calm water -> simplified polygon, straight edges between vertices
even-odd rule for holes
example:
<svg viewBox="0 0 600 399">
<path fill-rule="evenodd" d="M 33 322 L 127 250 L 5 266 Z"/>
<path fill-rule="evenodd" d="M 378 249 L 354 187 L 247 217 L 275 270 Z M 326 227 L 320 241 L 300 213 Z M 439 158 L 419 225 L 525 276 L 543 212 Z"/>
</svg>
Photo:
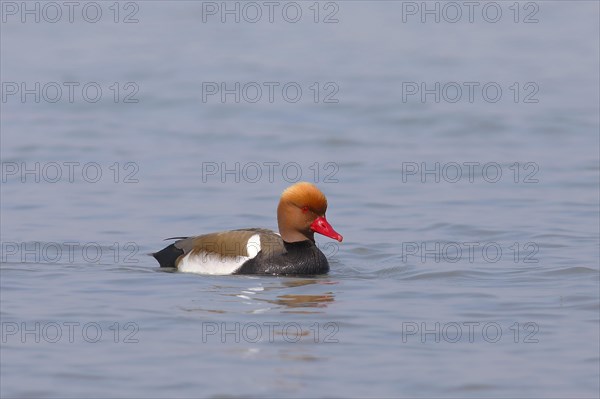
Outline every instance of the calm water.
<svg viewBox="0 0 600 399">
<path fill-rule="evenodd" d="M 20 2 L 1 2 L 2 142 L 1 397 L 333 397 L 598 397 L 599 388 L 599 3 L 571 1 L 477 3 L 469 22 L 469 8 L 429 2 L 428 7 L 439 10 L 439 23 L 416 2 L 275 3 L 273 11 L 261 3 L 140 1 L 128 3 L 78 3 L 69 22 L 69 8 L 28 1 L 34 14 L 25 13 Z M 204 276 L 160 271 L 147 253 L 164 247 L 163 238 L 252 226 L 276 228 L 275 209 L 280 191 L 299 178 L 317 183 L 329 197 L 328 220 L 346 238 L 340 246 L 320 236 L 317 242 L 332 261 L 330 274 L 312 278 Z M 239 11 L 239 23 L 221 7 Z"/>
</svg>

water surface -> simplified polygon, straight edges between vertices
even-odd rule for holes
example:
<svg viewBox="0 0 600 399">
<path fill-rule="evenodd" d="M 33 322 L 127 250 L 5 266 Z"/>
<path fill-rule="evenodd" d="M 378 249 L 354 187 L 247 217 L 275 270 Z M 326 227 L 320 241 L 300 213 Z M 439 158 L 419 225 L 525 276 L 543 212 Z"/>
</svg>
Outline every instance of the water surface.
<svg viewBox="0 0 600 399">
<path fill-rule="evenodd" d="M 81 94 L 52 103 L 45 97 L 10 95 L 1 103 L 2 213 L 1 323 L 2 397 L 332 397 L 597 397 L 599 386 L 599 52 L 598 2 L 535 1 L 534 23 L 523 23 L 534 9 L 522 2 L 517 24 L 510 3 L 499 2 L 504 17 L 492 24 L 476 13 L 475 21 L 439 22 L 407 14 L 407 2 L 336 2 L 322 7 L 316 24 L 311 2 L 298 2 L 304 17 L 295 24 L 282 19 L 238 22 L 203 13 L 203 2 L 140 1 L 122 9 L 116 24 L 111 4 L 102 2 L 103 17 L 95 24 L 81 19 L 37 23 L 7 14 L 1 26 L 1 81 L 29 87 L 55 82 L 97 83 L 104 93 L 98 102 L 89 102 Z M 252 226 L 276 229 L 275 209 L 281 191 L 299 178 L 316 183 L 329 197 L 328 220 L 346 239 L 339 245 L 319 236 L 318 243 L 331 260 L 331 273 L 317 277 L 205 276 L 160 271 L 148 253 L 166 246 L 163 238 Z M 280 95 L 251 103 L 247 97 L 207 95 L 207 86 L 215 82 L 229 87 L 292 83 L 302 88 L 302 97 L 294 103 Z M 479 89 L 471 102 L 465 93 L 455 102 L 452 81 L 465 90 L 465 81 L 502 88 L 502 97 L 493 103 Z M 440 83 L 439 95 L 407 95 L 408 88 L 434 88 Z M 321 23 L 334 9 L 338 23 Z M 133 11 L 138 23 L 122 23 Z M 57 164 L 63 175 L 53 183 Z"/>
</svg>

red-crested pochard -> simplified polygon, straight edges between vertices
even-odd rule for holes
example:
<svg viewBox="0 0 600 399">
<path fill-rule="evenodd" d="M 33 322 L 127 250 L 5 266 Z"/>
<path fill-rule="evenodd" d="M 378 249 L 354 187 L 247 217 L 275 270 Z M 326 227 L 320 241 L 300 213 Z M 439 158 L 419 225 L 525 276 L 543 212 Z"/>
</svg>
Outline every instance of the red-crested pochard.
<svg viewBox="0 0 600 399">
<path fill-rule="evenodd" d="M 329 265 L 325 255 L 315 246 L 314 233 L 316 232 L 341 242 L 343 237 L 335 231 L 326 219 L 327 201 L 326 197 L 315 185 L 305 182 L 300 182 L 289 187 L 282 193 L 277 210 L 279 234 L 267 229 L 254 228 L 226 231 L 191 237 L 182 238 L 153 255 L 162 267 L 176 268 L 183 272 L 223 275 L 232 274 L 306 275 L 322 274 L 329 272 Z"/>
</svg>

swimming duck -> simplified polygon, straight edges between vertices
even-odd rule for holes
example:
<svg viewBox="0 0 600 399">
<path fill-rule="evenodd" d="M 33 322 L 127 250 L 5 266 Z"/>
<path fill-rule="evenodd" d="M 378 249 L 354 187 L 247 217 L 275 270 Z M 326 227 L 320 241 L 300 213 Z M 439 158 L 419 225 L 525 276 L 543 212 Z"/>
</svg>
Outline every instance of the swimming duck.
<svg viewBox="0 0 600 399">
<path fill-rule="evenodd" d="M 251 228 L 212 233 L 193 237 L 176 237 L 177 241 L 158 252 L 152 254 L 162 267 L 176 268 L 182 272 L 219 275 L 238 274 L 301 275 L 325 274 L 330 270 L 326 256 L 315 246 L 314 233 L 316 232 L 341 242 L 343 238 L 326 220 L 327 200 L 325 196 L 315 185 L 305 182 L 299 182 L 289 187 L 282 193 L 277 210 L 278 234 L 270 230 L 259 228 Z"/>
</svg>

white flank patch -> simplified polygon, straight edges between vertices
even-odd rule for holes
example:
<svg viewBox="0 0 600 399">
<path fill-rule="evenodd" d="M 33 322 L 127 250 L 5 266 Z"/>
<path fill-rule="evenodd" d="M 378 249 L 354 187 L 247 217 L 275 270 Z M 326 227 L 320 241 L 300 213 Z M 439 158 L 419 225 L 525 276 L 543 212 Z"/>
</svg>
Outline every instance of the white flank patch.
<svg viewBox="0 0 600 399">
<path fill-rule="evenodd" d="M 182 272 L 215 275 L 228 275 L 233 273 L 242 266 L 244 262 L 255 257 L 261 249 L 260 242 L 260 236 L 256 233 L 247 241 L 247 251 L 250 256 L 224 257 L 211 253 L 188 254 L 182 258 L 178 266 L 178 270 Z"/>
<path fill-rule="evenodd" d="M 182 258 L 178 266 L 178 270 L 182 272 L 216 275 L 227 275 L 231 274 L 241 267 L 242 264 L 250 258 L 245 256 L 231 257 L 222 257 L 218 255 L 210 253 L 191 254 L 191 253 Z"/>
<path fill-rule="evenodd" d="M 260 236 L 259 234 L 254 234 L 256 235 L 251 236 L 247 243 L 247 251 L 249 258 L 253 258 L 259 253 L 261 249 Z"/>
</svg>

